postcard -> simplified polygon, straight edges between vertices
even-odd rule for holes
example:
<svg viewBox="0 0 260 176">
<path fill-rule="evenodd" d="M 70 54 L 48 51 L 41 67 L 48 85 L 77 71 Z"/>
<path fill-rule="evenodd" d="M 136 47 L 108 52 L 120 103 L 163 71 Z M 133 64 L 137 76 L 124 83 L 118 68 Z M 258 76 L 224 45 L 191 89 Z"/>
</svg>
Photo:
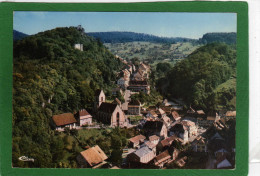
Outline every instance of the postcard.
<svg viewBox="0 0 260 176">
<path fill-rule="evenodd" d="M 31 168 L 25 172 L 30 174 L 30 169 L 41 168 L 41 169 L 56 168 L 58 173 L 66 167 L 71 174 L 77 170 L 92 173 L 113 173 L 112 169 L 119 169 L 117 173 L 126 175 L 129 169 L 137 174 L 141 171 L 146 174 L 162 171 L 168 174 L 195 172 L 218 174 L 222 172 L 229 174 L 237 172 L 246 173 L 247 167 L 240 164 L 247 162 L 247 144 L 242 138 L 247 139 L 248 121 L 248 67 L 248 60 L 245 56 L 248 51 L 247 40 L 246 26 L 242 27 L 240 22 L 248 23 L 242 15 L 246 14 L 246 4 L 240 3 L 221 4 L 225 8 L 221 10 L 221 6 L 197 11 L 185 10 L 188 6 L 183 4 L 183 10 L 175 10 L 182 3 L 167 3 L 173 6 L 171 10 L 163 7 L 152 12 L 144 9 L 148 4 L 156 5 L 156 3 L 129 4 L 128 10 L 119 10 L 121 4 L 115 4 L 112 10 L 104 4 L 101 8 L 95 4 L 84 4 L 80 10 L 69 10 L 81 4 L 52 4 L 53 8 L 61 6 L 61 10 L 49 9 L 44 5 L 37 9 L 33 3 L 26 10 L 26 5 L 19 9 L 16 3 L 10 3 L 12 14 L 12 58 L 9 60 L 12 76 L 9 86 L 11 90 L 11 112 L 9 120 L 10 132 L 9 146 L 11 158 L 9 165 L 19 173 L 20 169 Z M 237 5 L 237 10 L 231 10 L 231 5 Z M 203 6 L 207 7 L 204 2 L 199 2 Z M 141 10 L 132 10 L 136 6 Z"/>
</svg>

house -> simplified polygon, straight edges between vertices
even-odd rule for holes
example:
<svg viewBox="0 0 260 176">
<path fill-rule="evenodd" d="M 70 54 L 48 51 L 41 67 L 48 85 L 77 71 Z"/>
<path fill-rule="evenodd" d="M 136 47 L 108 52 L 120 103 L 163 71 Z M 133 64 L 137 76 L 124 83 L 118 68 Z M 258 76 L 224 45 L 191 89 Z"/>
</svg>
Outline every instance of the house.
<svg viewBox="0 0 260 176">
<path fill-rule="evenodd" d="M 167 149 L 170 147 L 172 143 L 177 137 L 178 136 L 175 135 L 171 136 L 163 140 L 162 140 L 158 143 L 157 148 L 158 153 Z"/>
<path fill-rule="evenodd" d="M 143 63 L 140 63 L 139 67 L 137 68 L 145 72 L 146 73 L 148 73 L 150 69 L 149 66 Z"/>
<path fill-rule="evenodd" d="M 236 117 L 236 111 L 227 111 L 224 116 L 226 120 L 231 119 L 235 119 Z"/>
<path fill-rule="evenodd" d="M 116 127 L 114 126 L 122 127 L 127 126 L 127 119 L 124 113 L 121 108 L 120 108 L 118 104 L 109 103 L 103 102 L 100 106 L 98 110 L 96 118 L 97 120 L 98 121 L 104 124 L 111 125 L 109 126 Z"/>
<path fill-rule="evenodd" d="M 168 150 L 172 158 L 172 161 L 176 160 L 180 152 L 178 149 L 173 146 L 173 144 L 171 144 L 170 148 Z M 180 139 L 176 138 L 178 139 L 174 139 L 178 141 Z"/>
<path fill-rule="evenodd" d="M 121 77 L 117 82 L 117 84 L 120 88 L 125 89 L 128 87 L 129 83 L 129 81 L 127 77 Z"/>
<path fill-rule="evenodd" d="M 226 123 L 224 118 L 220 118 L 222 119 L 216 121 L 215 123 L 214 121 L 214 127 L 218 130 L 222 130 L 226 128 L 227 128 Z"/>
<path fill-rule="evenodd" d="M 123 92 L 121 88 L 117 87 L 115 88 L 113 88 L 112 91 L 112 95 L 116 96 L 119 95 L 123 95 Z"/>
<path fill-rule="evenodd" d="M 180 167 L 184 167 L 186 163 L 187 157 L 188 156 L 185 156 L 176 161 L 176 164 Z"/>
<path fill-rule="evenodd" d="M 147 94 L 151 93 L 150 92 L 150 87 L 147 81 L 146 80 L 142 81 L 132 80 L 129 82 L 128 90 L 130 90 L 134 92 L 143 92 Z"/>
<path fill-rule="evenodd" d="M 146 138 L 145 136 L 141 135 L 137 135 L 137 136 L 130 138 L 129 140 L 130 144 L 129 142 L 130 147 L 134 148 L 137 147 L 142 143 L 143 143 Z"/>
<path fill-rule="evenodd" d="M 141 113 L 141 104 L 139 100 L 131 100 L 128 104 L 128 114 L 131 115 L 140 115 Z"/>
<path fill-rule="evenodd" d="M 225 156 L 225 158 L 228 153 L 228 151 L 226 149 L 222 148 L 214 152 L 216 158 L 219 158 Z"/>
<path fill-rule="evenodd" d="M 171 117 L 173 121 L 173 122 L 178 121 L 180 121 L 181 118 L 177 111 L 172 111 L 171 114 L 170 118 Z"/>
<path fill-rule="evenodd" d="M 156 144 L 153 143 L 149 141 L 145 141 L 143 145 L 142 143 L 142 146 L 140 147 L 142 147 L 146 146 L 154 152 L 155 155 L 156 153 Z"/>
<path fill-rule="evenodd" d="M 167 126 L 168 128 L 170 126 L 172 121 L 171 120 L 168 116 L 166 116 L 166 115 L 162 117 L 162 119 L 165 123 Z"/>
<path fill-rule="evenodd" d="M 188 142 L 189 136 L 189 132 L 186 126 L 184 125 L 180 122 L 175 124 L 173 124 L 175 125 L 171 127 L 169 131 L 169 134 L 172 135 L 170 136 L 175 135 L 183 140 L 183 144 L 184 143 Z"/>
<path fill-rule="evenodd" d="M 87 125 L 91 125 L 92 123 L 92 117 L 85 109 L 81 109 L 78 113 L 79 119 L 78 117 L 79 126 Z"/>
<path fill-rule="evenodd" d="M 160 137 L 155 135 L 153 135 L 149 137 L 149 141 L 154 144 L 157 145 L 159 142 Z"/>
<path fill-rule="evenodd" d="M 189 137 L 194 136 L 198 135 L 197 134 L 197 127 L 195 123 L 193 121 L 189 120 L 182 120 L 181 122 L 186 129 L 187 131 L 188 129 L 188 133 Z"/>
<path fill-rule="evenodd" d="M 216 163 L 216 168 L 219 169 L 232 169 L 233 168 L 232 165 L 228 160 L 229 159 L 224 158 L 224 159 L 217 160 Z"/>
<path fill-rule="evenodd" d="M 97 91 L 96 89 L 95 96 L 95 103 L 94 101 L 95 105 L 95 109 L 98 109 L 102 103 L 106 101 L 106 98 L 104 93 L 103 90 L 98 89 Z"/>
<path fill-rule="evenodd" d="M 107 162 L 104 161 L 108 158 L 101 148 L 97 145 L 95 145 L 95 146 L 81 152 L 80 153 L 77 157 L 77 160 L 81 168 L 96 168 L 101 166 Z"/>
<path fill-rule="evenodd" d="M 83 51 L 83 44 L 76 44 L 75 43 L 74 48 L 78 50 Z"/>
<path fill-rule="evenodd" d="M 194 153 L 195 152 L 208 152 L 207 143 L 207 142 L 206 138 L 205 138 L 201 136 L 197 137 L 192 143 Z"/>
<path fill-rule="evenodd" d="M 160 167 L 161 169 L 164 165 L 164 164 L 168 163 L 171 159 L 171 155 L 169 154 L 168 150 L 165 150 L 165 151 L 161 153 L 154 158 L 154 163 L 155 165 Z"/>
<path fill-rule="evenodd" d="M 146 116 L 148 118 L 153 119 L 157 119 L 158 115 L 157 114 L 154 110 L 152 110 L 148 112 Z"/>
<path fill-rule="evenodd" d="M 187 114 L 192 115 L 192 116 L 196 114 L 196 111 L 191 107 L 190 107 L 187 112 Z"/>
<path fill-rule="evenodd" d="M 144 80 L 143 75 L 139 70 L 138 72 L 136 72 L 133 76 L 133 80 L 137 81 L 141 81 Z"/>
<path fill-rule="evenodd" d="M 130 153 L 127 157 L 128 159 L 128 161 L 138 163 L 143 163 L 145 164 L 149 162 L 155 157 L 155 153 L 150 149 L 146 146 L 144 147 L 143 147 L 139 149 L 134 152 Z"/>
<path fill-rule="evenodd" d="M 205 117 L 205 112 L 202 110 L 197 110 L 196 113 L 196 117 L 203 117 L 201 118 Z"/>
<path fill-rule="evenodd" d="M 179 105 L 171 101 L 169 101 L 166 99 L 164 99 L 162 103 L 163 106 L 172 106 Z"/>
<path fill-rule="evenodd" d="M 71 113 L 62 113 L 64 114 L 54 115 L 52 118 L 52 122 L 54 123 L 52 123 L 56 130 L 62 130 L 66 127 L 68 127 L 70 129 L 76 128 L 76 126 L 77 120 L 75 119 L 73 114 Z"/>
<path fill-rule="evenodd" d="M 162 118 L 166 116 L 166 115 L 165 111 L 160 108 L 156 111 L 156 112 L 158 116 L 158 117 Z"/>
<path fill-rule="evenodd" d="M 159 108 L 161 108 L 166 114 L 166 115 L 170 116 L 173 108 L 170 106 L 161 106 L 163 105 L 159 106 Z"/>
<path fill-rule="evenodd" d="M 209 112 L 207 115 L 207 119 L 208 125 L 212 125 L 215 121 L 219 120 L 220 118 L 218 114 L 219 113 L 213 112 Z"/>
<path fill-rule="evenodd" d="M 157 135 L 158 136 L 161 138 L 167 138 L 167 128 L 164 122 L 160 121 L 148 121 L 144 124 L 143 129 L 144 131 L 147 136 Z"/>
</svg>

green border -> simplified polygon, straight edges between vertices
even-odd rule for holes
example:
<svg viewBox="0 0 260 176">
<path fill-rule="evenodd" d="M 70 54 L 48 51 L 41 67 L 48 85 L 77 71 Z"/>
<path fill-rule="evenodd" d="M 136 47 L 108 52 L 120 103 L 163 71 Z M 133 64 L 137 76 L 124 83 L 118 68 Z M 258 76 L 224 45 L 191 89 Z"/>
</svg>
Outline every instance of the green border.
<svg viewBox="0 0 260 176">
<path fill-rule="evenodd" d="M 248 44 L 248 4 L 245 2 L 219 2 L 196 1 L 192 2 L 164 2 L 142 3 L 50 3 L 0 3 L 0 22 L 1 26 L 0 37 L 0 109 L 1 115 L 0 122 L 1 126 L 0 130 L 0 165 L 0 175 L 44 175 L 48 176 L 55 175 L 70 175 L 74 174 L 81 175 L 111 175 L 115 176 L 134 175 L 176 175 L 180 176 L 185 175 L 203 175 L 220 176 L 218 175 L 232 176 L 236 175 L 243 176 L 248 174 L 248 137 L 249 99 Z M 13 23 L 13 11 L 106 11 L 135 12 L 230 12 L 237 13 L 237 127 L 236 150 L 236 169 L 232 170 L 146 170 L 140 169 L 136 170 L 132 169 L 121 170 L 101 169 L 36 169 L 11 168 L 12 136 L 12 78 L 12 49 L 13 39 L 12 35 Z"/>
</svg>

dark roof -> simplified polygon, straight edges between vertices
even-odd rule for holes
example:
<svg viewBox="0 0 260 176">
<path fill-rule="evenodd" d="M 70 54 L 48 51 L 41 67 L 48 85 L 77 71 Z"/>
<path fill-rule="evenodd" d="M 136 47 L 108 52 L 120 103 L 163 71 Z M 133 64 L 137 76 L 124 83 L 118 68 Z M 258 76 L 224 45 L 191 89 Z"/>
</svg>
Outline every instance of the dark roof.
<svg viewBox="0 0 260 176">
<path fill-rule="evenodd" d="M 95 96 L 99 96 L 102 90 L 101 89 L 97 89 L 95 92 Z"/>
<path fill-rule="evenodd" d="M 140 104 L 141 104 L 139 100 L 132 100 L 127 104 L 130 105 L 136 105 L 140 106 Z"/>
<path fill-rule="evenodd" d="M 117 104 L 103 102 L 102 103 L 99 108 L 98 111 L 104 112 L 107 113 L 113 113 L 115 109 L 117 106 Z"/>
<path fill-rule="evenodd" d="M 77 122 L 72 113 L 63 113 L 65 114 L 54 115 L 52 118 L 54 122 L 56 125 L 57 126 L 62 126 L 70 124 L 75 123 Z"/>
<path fill-rule="evenodd" d="M 170 128 L 170 131 L 175 132 L 176 131 L 180 132 L 184 132 L 184 126 L 180 123 L 178 123 L 176 124 Z"/>
<path fill-rule="evenodd" d="M 140 81 L 134 80 L 136 81 L 133 80 L 129 82 L 129 85 L 148 85 L 147 81 Z"/>
<path fill-rule="evenodd" d="M 157 131 L 161 131 L 161 130 L 163 126 L 163 122 L 161 121 L 148 121 L 144 124 L 143 129 L 145 129 Z"/>
</svg>

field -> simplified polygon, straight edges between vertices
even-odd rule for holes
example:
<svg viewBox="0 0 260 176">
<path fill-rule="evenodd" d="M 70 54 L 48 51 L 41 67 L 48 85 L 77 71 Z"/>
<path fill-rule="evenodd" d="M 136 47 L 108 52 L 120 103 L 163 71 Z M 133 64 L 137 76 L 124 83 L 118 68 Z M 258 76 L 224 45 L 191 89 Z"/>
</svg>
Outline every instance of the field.
<svg viewBox="0 0 260 176">
<path fill-rule="evenodd" d="M 136 57 L 140 59 L 141 60 L 145 60 L 149 61 L 150 64 L 155 64 L 159 62 L 166 62 L 173 63 L 173 65 L 177 61 L 186 57 L 200 46 L 200 45 L 194 43 L 188 42 L 172 44 L 168 43 L 161 43 L 141 42 L 128 42 L 124 43 L 105 43 L 105 45 L 112 53 L 117 55 L 127 60 L 129 60 Z"/>
</svg>

